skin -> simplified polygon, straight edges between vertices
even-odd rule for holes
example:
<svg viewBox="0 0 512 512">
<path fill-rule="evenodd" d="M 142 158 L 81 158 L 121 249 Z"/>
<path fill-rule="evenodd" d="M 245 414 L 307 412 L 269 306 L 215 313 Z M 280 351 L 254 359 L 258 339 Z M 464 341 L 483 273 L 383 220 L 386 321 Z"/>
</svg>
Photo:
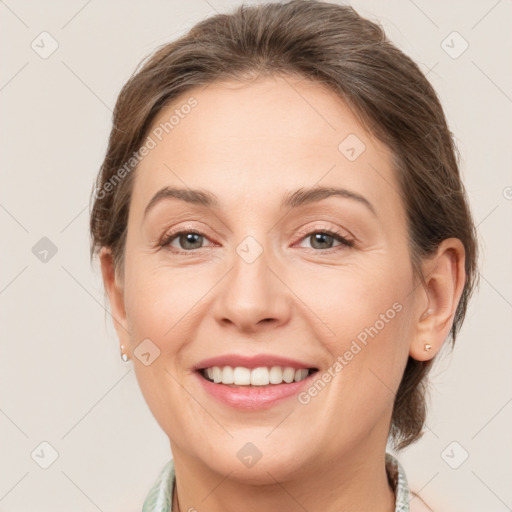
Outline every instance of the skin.
<svg viewBox="0 0 512 512">
<path fill-rule="evenodd" d="M 340 511 L 365 510 L 393 512 L 395 499 L 386 477 L 384 459 L 394 397 L 409 355 L 422 361 L 436 356 L 448 334 L 464 284 L 464 249 L 459 239 L 444 239 L 435 255 L 423 264 L 428 286 L 419 286 L 413 275 L 407 239 L 406 217 L 388 149 L 365 130 L 342 100 L 319 84 L 290 77 L 269 77 L 248 83 L 225 82 L 194 90 L 160 112 L 155 127 L 192 95 L 199 104 L 143 159 L 136 171 L 129 216 L 123 274 L 113 266 L 108 248 L 100 253 L 102 272 L 120 342 L 131 358 L 141 390 L 155 418 L 169 438 L 175 464 L 180 509 L 216 512 L 276 510 L 291 512 L 307 510 Z M 306 406 L 292 398 L 264 411 L 239 411 L 215 401 L 202 388 L 190 368 L 204 358 L 231 353 L 270 353 L 312 362 L 321 372 L 327 370 L 365 327 L 371 326 L 397 302 L 403 308 Z M 358 201 L 334 196 L 290 211 L 279 207 L 284 192 L 318 185 L 343 187 L 364 196 L 373 205 L 376 215 Z M 167 185 L 211 191 L 219 197 L 220 207 L 211 209 L 172 199 L 160 200 L 144 218 L 144 210 L 156 192 Z M 205 236 L 192 248 L 178 237 L 166 248 L 157 243 L 174 228 L 199 230 Z M 349 161 L 337 148 L 348 134 L 356 134 L 367 148 L 355 161 Z M 160 355 L 147 367 L 132 352 L 147 337 L 160 349 Z M 235 249 L 249 235 L 264 249 L 261 255 L 249 265 Z M 263 457 L 250 469 L 240 462 L 236 454 L 248 441 L 257 446 Z M 312 235 L 334 229 L 356 243 L 352 248 L 328 237 L 319 246 Z"/>
</svg>

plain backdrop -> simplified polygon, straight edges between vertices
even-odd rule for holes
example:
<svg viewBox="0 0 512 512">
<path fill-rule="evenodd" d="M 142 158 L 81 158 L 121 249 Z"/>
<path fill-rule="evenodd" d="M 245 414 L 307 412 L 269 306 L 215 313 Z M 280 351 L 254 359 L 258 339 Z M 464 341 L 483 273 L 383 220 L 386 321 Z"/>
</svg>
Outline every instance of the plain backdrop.
<svg viewBox="0 0 512 512">
<path fill-rule="evenodd" d="M 171 456 L 168 440 L 151 415 L 138 388 L 131 363 L 125 364 L 119 358 L 118 344 L 109 315 L 104 310 L 104 296 L 98 264 L 90 266 L 88 223 L 90 189 L 105 152 L 116 96 L 141 59 L 164 42 L 172 41 L 210 13 L 230 11 L 240 3 L 234 0 L 144 1 L 83 0 L 49 1 L 7 0 L 0 2 L 2 61 L 0 73 L 1 156 L 0 221 L 3 248 L 0 269 L 1 352 L 0 365 L 0 512 L 138 511 L 158 473 Z M 440 95 L 461 155 L 461 166 L 482 248 L 480 291 L 473 299 L 453 353 L 446 352 L 433 371 L 429 415 L 423 439 L 399 455 L 411 484 L 436 511 L 497 512 L 512 510 L 512 442 L 512 384 L 510 379 L 512 310 L 511 264 L 512 232 L 512 146 L 511 1 L 505 0 L 454 1 L 398 0 L 356 0 L 351 3 L 362 15 L 381 22 L 390 38 L 420 65 Z"/>
</svg>

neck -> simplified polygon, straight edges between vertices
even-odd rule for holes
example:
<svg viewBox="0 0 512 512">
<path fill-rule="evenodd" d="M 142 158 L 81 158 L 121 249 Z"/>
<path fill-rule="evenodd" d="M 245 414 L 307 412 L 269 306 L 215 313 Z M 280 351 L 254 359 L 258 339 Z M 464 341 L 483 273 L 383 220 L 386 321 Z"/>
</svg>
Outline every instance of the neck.
<svg viewBox="0 0 512 512">
<path fill-rule="evenodd" d="M 180 512 L 200 510 L 206 512 L 234 512 L 242 510 L 249 512 L 260 512 L 266 510 L 279 510 L 283 512 L 302 512 L 306 510 L 321 510 L 325 512 L 351 512 L 357 510 L 371 510 L 375 512 L 395 512 L 395 495 L 389 484 L 385 468 L 385 458 L 382 452 L 372 458 L 357 456 L 349 453 L 338 460 L 332 459 L 300 469 L 280 481 L 272 476 L 271 472 L 263 471 L 262 483 L 253 484 L 216 472 L 197 459 L 189 456 L 173 446 L 176 483 L 173 499 L 173 511 Z"/>
</svg>

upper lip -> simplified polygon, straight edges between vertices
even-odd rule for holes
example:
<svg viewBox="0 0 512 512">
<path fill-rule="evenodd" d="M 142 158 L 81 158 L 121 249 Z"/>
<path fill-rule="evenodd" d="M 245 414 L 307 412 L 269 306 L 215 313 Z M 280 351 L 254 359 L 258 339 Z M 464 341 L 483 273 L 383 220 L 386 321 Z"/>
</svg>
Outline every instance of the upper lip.
<svg viewBox="0 0 512 512">
<path fill-rule="evenodd" d="M 312 368 L 317 369 L 317 367 L 311 363 L 270 354 L 263 354 L 247 356 L 236 354 L 226 354 L 202 360 L 192 367 L 195 371 L 216 366 L 221 367 L 225 366 L 238 367 L 245 367 L 251 369 L 259 367 L 271 367 L 275 366 L 284 367 L 291 367 L 297 369 L 308 369 Z"/>
</svg>

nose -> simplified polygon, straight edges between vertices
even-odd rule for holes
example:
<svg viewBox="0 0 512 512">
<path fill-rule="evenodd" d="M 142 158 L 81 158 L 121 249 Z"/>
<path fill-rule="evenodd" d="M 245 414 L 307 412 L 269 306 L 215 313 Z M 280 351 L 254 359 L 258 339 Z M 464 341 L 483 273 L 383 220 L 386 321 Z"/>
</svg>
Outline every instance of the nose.
<svg viewBox="0 0 512 512">
<path fill-rule="evenodd" d="M 279 264 L 267 257 L 267 252 L 265 250 L 253 261 L 236 253 L 233 259 L 233 266 L 223 280 L 222 286 L 218 289 L 218 296 L 214 303 L 214 317 L 224 327 L 229 327 L 245 333 L 255 333 L 262 330 L 271 329 L 284 325 L 290 320 L 292 293 L 285 284 Z"/>
</svg>

